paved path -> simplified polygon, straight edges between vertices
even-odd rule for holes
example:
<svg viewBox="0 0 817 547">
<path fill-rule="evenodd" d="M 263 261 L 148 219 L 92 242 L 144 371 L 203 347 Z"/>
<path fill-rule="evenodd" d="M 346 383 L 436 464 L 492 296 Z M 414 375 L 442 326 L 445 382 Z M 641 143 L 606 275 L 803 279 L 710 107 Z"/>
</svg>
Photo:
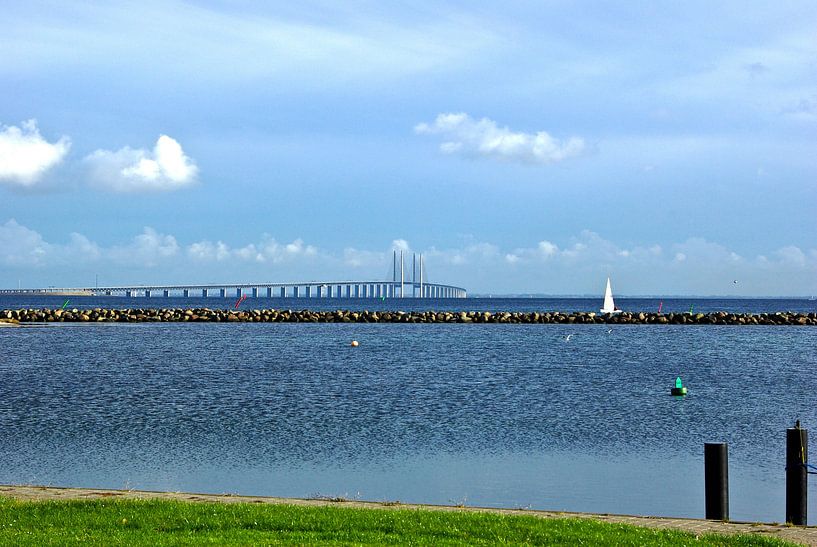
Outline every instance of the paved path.
<svg viewBox="0 0 817 547">
<path fill-rule="evenodd" d="M 672 529 L 690 532 L 697 535 L 708 533 L 735 534 L 755 534 L 778 538 L 806 545 L 817 545 L 817 526 L 799 527 L 771 523 L 724 522 L 699 519 L 653 517 L 513 509 L 504 509 L 452 506 L 406 504 L 396 502 L 373 502 L 339 499 L 307 499 L 204 494 L 193 493 L 46 487 L 34 486 L 0 485 L 0 495 L 23 500 L 92 499 L 114 498 L 121 499 L 168 499 L 199 502 L 288 504 L 306 506 L 341 505 L 351 507 L 388 510 L 401 509 L 419 509 L 437 511 L 465 511 L 534 516 L 542 518 L 587 518 L 605 522 L 626 524 L 651 528 Z"/>
</svg>

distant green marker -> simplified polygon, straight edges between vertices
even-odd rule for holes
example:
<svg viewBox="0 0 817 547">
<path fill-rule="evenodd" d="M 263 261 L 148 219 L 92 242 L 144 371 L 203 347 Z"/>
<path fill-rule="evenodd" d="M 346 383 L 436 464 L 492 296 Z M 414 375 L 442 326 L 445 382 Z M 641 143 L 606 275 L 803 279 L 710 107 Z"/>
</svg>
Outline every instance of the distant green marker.
<svg viewBox="0 0 817 547">
<path fill-rule="evenodd" d="M 693 303 L 690 307 L 690 309 L 689 313 L 691 314 L 693 313 L 693 309 L 694 305 Z"/>
<path fill-rule="evenodd" d="M 63 311 L 65 309 L 68 304 L 70 300 L 66 300 L 62 307 Z"/>
</svg>

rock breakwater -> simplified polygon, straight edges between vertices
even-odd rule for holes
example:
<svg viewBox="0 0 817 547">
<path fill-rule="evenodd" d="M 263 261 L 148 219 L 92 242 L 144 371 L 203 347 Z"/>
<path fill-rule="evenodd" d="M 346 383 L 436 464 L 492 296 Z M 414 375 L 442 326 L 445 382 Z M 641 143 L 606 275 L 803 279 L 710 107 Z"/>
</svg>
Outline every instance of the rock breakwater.
<svg viewBox="0 0 817 547">
<path fill-rule="evenodd" d="M 182 308 L 162 309 L 24 309 L 0 311 L 0 321 L 16 323 L 53 322 L 287 322 L 344 323 L 504 323 L 527 324 L 663 324 L 726 325 L 817 325 L 817 313 L 780 312 L 755 314 L 721 312 L 703 313 L 680 313 L 626 312 L 614 315 L 599 314 L 591 312 L 526 312 L 444 311 L 355 311 L 345 310 L 327 311 L 262 309 L 258 310 L 229 310 L 204 308 L 186 309 Z"/>
</svg>

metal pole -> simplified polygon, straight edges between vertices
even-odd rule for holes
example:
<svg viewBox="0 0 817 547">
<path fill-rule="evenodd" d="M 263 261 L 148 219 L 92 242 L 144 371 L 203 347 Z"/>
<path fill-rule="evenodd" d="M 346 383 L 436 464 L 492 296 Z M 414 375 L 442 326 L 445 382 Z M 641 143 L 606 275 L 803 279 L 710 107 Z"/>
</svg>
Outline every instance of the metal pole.
<svg viewBox="0 0 817 547">
<path fill-rule="evenodd" d="M 416 253 L 413 253 L 412 258 L 412 297 L 416 297 Z"/>
<path fill-rule="evenodd" d="M 423 256 L 424 255 L 420 254 L 420 296 L 421 298 L 425 296 L 423 290 Z"/>
<path fill-rule="evenodd" d="M 800 428 L 799 419 L 794 428 L 787 428 L 786 461 L 786 523 L 805 526 L 807 522 L 807 480 L 808 476 L 806 464 L 808 460 L 808 431 Z"/>
<path fill-rule="evenodd" d="M 705 469 L 705 519 L 729 521 L 728 465 L 728 448 L 726 443 L 705 443 L 704 451 Z"/>
</svg>

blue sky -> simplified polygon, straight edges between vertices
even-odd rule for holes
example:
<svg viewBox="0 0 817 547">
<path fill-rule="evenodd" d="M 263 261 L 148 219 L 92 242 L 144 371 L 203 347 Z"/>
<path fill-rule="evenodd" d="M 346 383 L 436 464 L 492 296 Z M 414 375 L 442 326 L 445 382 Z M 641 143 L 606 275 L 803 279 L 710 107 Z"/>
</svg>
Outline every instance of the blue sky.
<svg viewBox="0 0 817 547">
<path fill-rule="evenodd" d="M 601 294 L 608 273 L 618 294 L 817 295 L 817 3 L 689 2 L 680 3 L 475 2 L 381 3 L 122 2 L 114 3 L 0 2 L 0 286 L 92 285 L 96 274 L 103 284 L 311 280 L 389 277 L 392 249 L 424 253 L 430 280 L 460 285 L 479 293 Z"/>
</svg>

